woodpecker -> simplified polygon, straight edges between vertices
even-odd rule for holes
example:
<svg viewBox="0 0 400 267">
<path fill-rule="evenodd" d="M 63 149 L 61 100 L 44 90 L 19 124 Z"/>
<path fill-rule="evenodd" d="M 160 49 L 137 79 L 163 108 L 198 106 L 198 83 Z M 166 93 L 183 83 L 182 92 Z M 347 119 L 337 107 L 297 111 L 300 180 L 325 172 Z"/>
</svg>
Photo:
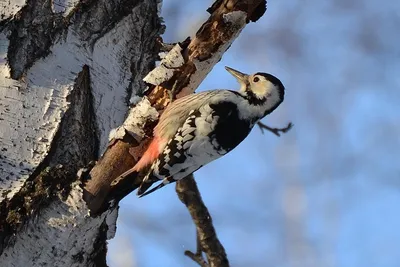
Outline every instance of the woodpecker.
<svg viewBox="0 0 400 267">
<path fill-rule="evenodd" d="M 140 197 L 155 191 L 170 183 L 175 182 L 189 175 L 208 163 L 219 158 L 232 150 L 246 138 L 255 124 L 261 119 L 272 112 L 283 102 L 285 89 L 281 81 L 273 75 L 266 73 L 256 73 L 252 75 L 245 74 L 226 66 L 225 69 L 237 79 L 241 86 L 240 91 L 224 90 L 212 90 L 193 94 L 177 99 L 168 106 L 162 114 L 159 121 L 154 130 L 154 138 L 141 158 L 134 167 L 120 176 L 127 176 L 135 172 L 147 171 L 137 193 Z M 146 191 L 157 181 L 162 182 L 153 189 Z"/>
</svg>

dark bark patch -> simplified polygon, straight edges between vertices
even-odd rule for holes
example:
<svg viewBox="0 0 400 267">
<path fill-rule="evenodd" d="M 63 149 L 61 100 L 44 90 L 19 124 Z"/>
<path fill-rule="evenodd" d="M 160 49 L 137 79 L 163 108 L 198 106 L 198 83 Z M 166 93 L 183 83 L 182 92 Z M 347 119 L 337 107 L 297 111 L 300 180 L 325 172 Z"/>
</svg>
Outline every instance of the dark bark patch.
<svg viewBox="0 0 400 267">
<path fill-rule="evenodd" d="M 50 47 L 62 29 L 66 28 L 66 24 L 61 14 L 53 14 L 52 9 L 52 0 L 28 0 L 26 4 L 14 17 L 8 24 L 8 30 L 10 30 L 9 40 L 10 40 L 7 56 L 11 71 L 10 70 L 11 78 L 16 79 L 20 79 L 23 75 L 26 69 L 30 68 L 37 59 L 47 56 L 50 52 Z"/>
<path fill-rule="evenodd" d="M 255 22 L 263 16 L 267 9 L 267 1 L 265 0 L 263 0 L 254 10 L 248 17 L 248 18 L 251 22 Z"/>
<path fill-rule="evenodd" d="M 84 256 L 85 252 L 83 251 L 82 251 L 78 252 L 79 253 L 73 255 L 72 258 L 74 262 L 79 263 L 83 263 L 84 259 Z"/>
<path fill-rule="evenodd" d="M 107 246 L 107 236 L 108 226 L 105 219 L 101 225 L 100 224 L 99 231 L 93 244 L 93 253 L 89 256 L 92 257 L 92 261 L 96 267 L 108 267 L 107 262 L 106 264 Z"/>
<path fill-rule="evenodd" d="M 48 206 L 56 197 L 65 201 L 70 192 L 72 182 L 76 180 L 76 175 L 66 168 L 60 165 L 52 168 L 47 168 L 40 173 L 35 179 L 26 182 L 22 189 L 14 195 L 12 199 L 5 199 L 0 204 L 0 254 L 2 253 L 4 248 L 7 246 L 10 239 L 29 219 L 34 217 L 40 210 Z"/>
<path fill-rule="evenodd" d="M 11 20 L 11 18 L 4 19 L 0 17 L 0 32 L 3 31 L 3 30 L 8 24 Z"/>
<path fill-rule="evenodd" d="M 79 35 L 82 40 L 88 42 L 90 47 L 92 47 L 96 41 L 109 31 L 114 28 L 116 24 L 128 15 L 132 13 L 132 9 L 140 4 L 143 1 L 137 0 L 129 0 L 115 1 L 102 0 L 98 1 L 81 1 L 81 4 L 75 8 L 71 19 L 73 23 L 73 28 Z"/>
<path fill-rule="evenodd" d="M 97 159 L 99 147 L 98 128 L 97 129 L 93 100 L 94 98 L 91 91 L 89 67 L 84 65 L 82 70 L 76 79 L 74 87 L 67 99 L 70 104 L 69 108 L 64 115 L 56 138 L 52 143 L 52 147 L 49 153 L 49 161 L 45 166 L 52 165 L 61 164 L 68 167 L 73 172 L 77 172 L 79 168 L 86 166 L 91 161 Z"/>
</svg>

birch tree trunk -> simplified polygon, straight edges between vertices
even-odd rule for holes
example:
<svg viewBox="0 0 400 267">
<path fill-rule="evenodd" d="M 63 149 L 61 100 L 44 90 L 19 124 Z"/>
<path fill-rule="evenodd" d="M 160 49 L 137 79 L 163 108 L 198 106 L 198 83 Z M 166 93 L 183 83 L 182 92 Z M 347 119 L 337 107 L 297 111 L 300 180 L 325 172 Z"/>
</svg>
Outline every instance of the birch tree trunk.
<svg viewBox="0 0 400 267">
<path fill-rule="evenodd" d="M 94 218 L 90 217 L 88 209 L 82 198 L 81 180 L 76 175 L 77 171 L 104 152 L 110 130 L 122 124 L 128 110 L 127 102 L 131 94 L 136 94 L 144 86 L 142 79 L 153 67 L 157 56 L 156 39 L 163 31 L 158 14 L 158 0 L 123 0 L 119 1 L 99 0 L 78 1 L 20 0 L 0 2 L 0 44 L 1 54 L 0 76 L 0 262 L 0 266 L 106 266 L 106 240 L 114 237 L 117 212 L 116 206 Z"/>
<path fill-rule="evenodd" d="M 158 112 L 168 104 L 166 91 L 176 84 L 181 95 L 193 92 L 248 22 L 257 19 L 265 12 L 265 1 L 246 1 L 218 0 L 209 10 L 211 16 L 193 38 L 175 47 L 154 71 L 147 75 L 153 69 L 160 48 L 157 41 L 164 28 L 159 17 L 160 0 L 65 0 L 30 0 L 0 1 L 0 266 L 106 266 L 106 241 L 114 236 L 118 211 L 118 201 L 135 188 L 133 181 L 112 181 L 138 160 L 128 152 L 133 147 L 139 156 L 158 117 Z M 195 183 L 178 185 L 180 199 L 188 206 L 199 231 L 201 251 L 206 251 L 210 266 L 228 266 L 226 255 L 212 228 L 213 237 L 208 236 L 204 229 L 211 225 L 211 219 L 200 198 Z M 137 105 L 128 112 L 130 100 Z M 201 263 L 198 253 L 192 257 Z M 147 98 L 141 98 L 146 88 Z M 198 214 L 209 217 L 204 221 Z"/>
</svg>

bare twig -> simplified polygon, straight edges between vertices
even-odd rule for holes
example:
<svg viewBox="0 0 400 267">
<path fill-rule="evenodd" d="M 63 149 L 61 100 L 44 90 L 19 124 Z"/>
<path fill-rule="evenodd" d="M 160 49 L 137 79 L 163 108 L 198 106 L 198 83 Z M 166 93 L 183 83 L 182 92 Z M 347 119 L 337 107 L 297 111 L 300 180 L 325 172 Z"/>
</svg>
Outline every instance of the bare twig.
<svg viewBox="0 0 400 267">
<path fill-rule="evenodd" d="M 285 133 L 289 131 L 293 126 L 293 125 L 290 121 L 286 127 L 282 128 L 272 128 L 266 125 L 261 122 L 258 122 L 257 124 L 264 135 L 264 129 L 269 131 L 276 135 L 276 136 L 280 137 L 280 132 L 283 133 Z"/>
<path fill-rule="evenodd" d="M 229 262 L 225 250 L 218 238 L 213 225 L 211 216 L 201 197 L 195 181 L 192 174 L 176 183 L 176 191 L 183 204 L 185 204 L 196 226 L 197 232 L 197 249 L 196 253 L 189 251 L 185 251 L 185 255 L 189 257 L 203 267 L 229 267 Z M 207 255 L 208 265 L 205 261 L 202 256 L 202 251 Z"/>
</svg>

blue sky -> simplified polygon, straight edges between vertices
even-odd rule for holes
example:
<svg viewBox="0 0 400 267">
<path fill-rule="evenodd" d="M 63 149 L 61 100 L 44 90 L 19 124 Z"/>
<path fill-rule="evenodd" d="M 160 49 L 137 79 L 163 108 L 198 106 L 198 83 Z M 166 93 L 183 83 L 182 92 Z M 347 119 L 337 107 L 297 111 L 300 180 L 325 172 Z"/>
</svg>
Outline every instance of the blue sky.
<svg viewBox="0 0 400 267">
<path fill-rule="evenodd" d="M 269 72 L 280 78 L 286 87 L 286 97 L 283 105 L 262 121 L 272 126 L 283 126 L 290 120 L 296 125 L 290 132 L 279 138 L 255 128 L 247 139 L 233 152 L 199 170 L 195 176 L 204 200 L 212 215 L 217 232 L 226 249 L 232 266 L 269 266 L 292 267 L 329 266 L 352 267 L 358 266 L 393 267 L 400 266 L 400 233 L 397 229 L 400 222 L 398 208 L 400 204 L 400 109 L 398 104 L 400 97 L 400 36 L 397 29 L 400 24 L 400 1 L 375 2 L 366 0 L 345 1 L 292 0 L 288 1 L 269 1 L 267 12 L 259 22 L 248 25 L 220 62 L 201 85 L 199 90 L 221 88 L 238 89 L 236 82 L 224 69 L 226 65 L 248 73 Z M 141 199 L 132 194 L 122 201 L 116 237 L 110 241 L 108 261 L 111 267 L 130 266 L 151 267 L 198 266 L 183 255 L 185 249 L 195 249 L 195 230 L 188 213 L 175 194 L 173 185 Z M 164 1 L 163 14 L 167 28 L 164 41 L 179 41 L 194 33 L 207 16 L 206 9 L 212 1 L 172 1 Z"/>
</svg>

